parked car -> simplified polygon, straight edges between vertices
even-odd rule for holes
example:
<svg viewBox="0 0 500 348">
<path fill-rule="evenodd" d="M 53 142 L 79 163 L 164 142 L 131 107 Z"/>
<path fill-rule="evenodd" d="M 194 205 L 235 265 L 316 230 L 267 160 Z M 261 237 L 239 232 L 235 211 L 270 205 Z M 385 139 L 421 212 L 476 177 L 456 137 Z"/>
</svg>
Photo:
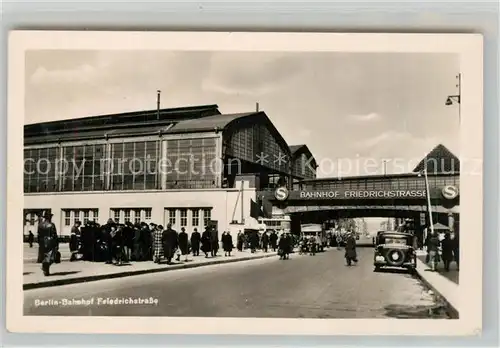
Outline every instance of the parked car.
<svg viewBox="0 0 500 348">
<path fill-rule="evenodd" d="M 384 232 L 377 235 L 374 256 L 374 261 L 375 271 L 379 270 L 383 267 L 393 267 L 406 269 L 412 272 L 416 267 L 416 253 L 414 247 L 414 236 L 408 233 L 394 232 Z"/>
</svg>

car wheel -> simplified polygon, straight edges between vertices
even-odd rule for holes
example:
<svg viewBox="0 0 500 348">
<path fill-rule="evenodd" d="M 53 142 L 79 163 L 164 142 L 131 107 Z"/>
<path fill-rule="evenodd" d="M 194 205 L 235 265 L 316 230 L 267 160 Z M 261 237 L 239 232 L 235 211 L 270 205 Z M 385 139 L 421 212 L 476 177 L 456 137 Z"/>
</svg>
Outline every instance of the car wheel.
<svg viewBox="0 0 500 348">
<path fill-rule="evenodd" d="M 396 267 L 400 267 L 404 263 L 405 255 L 403 251 L 399 249 L 391 249 L 387 251 L 386 255 L 386 259 L 390 266 Z"/>
<path fill-rule="evenodd" d="M 381 267 L 379 266 L 375 266 L 374 268 L 374 272 L 379 272 L 381 269 Z"/>
</svg>

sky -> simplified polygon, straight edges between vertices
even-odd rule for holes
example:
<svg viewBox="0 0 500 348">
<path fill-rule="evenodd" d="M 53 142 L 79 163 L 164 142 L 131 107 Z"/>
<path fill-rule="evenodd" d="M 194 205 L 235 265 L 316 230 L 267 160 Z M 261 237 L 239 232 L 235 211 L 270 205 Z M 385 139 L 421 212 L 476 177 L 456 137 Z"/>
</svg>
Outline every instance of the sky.
<svg viewBox="0 0 500 348">
<path fill-rule="evenodd" d="M 434 147 L 441 143 L 459 156 L 459 127 L 458 106 L 445 106 L 446 96 L 458 94 L 456 77 L 459 72 L 459 57 L 453 54 L 414 53 L 264 52 L 184 52 L 162 51 L 29 51 L 26 56 L 25 92 L 26 124 L 156 108 L 156 91 L 161 90 L 161 108 L 208 104 L 217 104 L 222 113 L 229 113 L 253 111 L 257 102 L 283 136 L 289 145 L 307 144 L 319 164 L 318 177 L 342 176 L 408 172 Z"/>
</svg>

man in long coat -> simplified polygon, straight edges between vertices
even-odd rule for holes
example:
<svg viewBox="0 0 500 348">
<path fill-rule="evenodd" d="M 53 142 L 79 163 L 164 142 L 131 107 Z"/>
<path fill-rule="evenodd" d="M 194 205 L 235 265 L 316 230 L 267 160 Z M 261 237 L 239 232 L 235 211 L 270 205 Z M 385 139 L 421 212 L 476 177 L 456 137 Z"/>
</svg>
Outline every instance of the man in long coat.
<svg viewBox="0 0 500 348">
<path fill-rule="evenodd" d="M 205 258 L 208 258 L 208 253 L 211 252 L 212 243 L 211 242 L 211 236 L 210 227 L 207 226 L 205 230 L 202 235 L 201 239 L 202 245 L 202 250 L 205 254 Z"/>
<path fill-rule="evenodd" d="M 194 228 L 194 230 L 192 234 L 190 239 L 193 256 L 199 256 L 200 246 L 201 236 L 199 232 L 198 233 L 197 228 Z"/>
<path fill-rule="evenodd" d="M 219 243 L 218 232 L 213 226 L 210 230 L 211 240 L 211 253 L 212 257 L 218 256 L 217 255 L 217 254 L 219 247 Z"/>
<path fill-rule="evenodd" d="M 153 238 L 153 247 L 154 263 L 160 263 L 161 259 L 162 258 L 164 254 L 163 247 L 163 227 L 164 226 L 160 225 L 155 228 Z"/>
<path fill-rule="evenodd" d="M 104 250 L 104 260 L 106 264 L 112 264 L 113 262 L 114 251 L 113 242 L 112 231 L 116 231 L 116 224 L 112 219 L 108 219 L 108 220 L 107 224 L 102 227 L 102 239 Z"/>
<path fill-rule="evenodd" d="M 42 220 L 38 226 L 38 235 L 40 244 L 39 245 L 41 252 L 43 255 L 42 266 L 42 270 L 45 276 L 50 275 L 50 265 L 55 262 L 56 254 L 59 248 L 59 244 L 57 232 L 55 225 L 51 222 L 52 214 L 45 211 Z"/>
<path fill-rule="evenodd" d="M 189 245 L 189 238 L 186 232 L 184 226 L 183 228 L 182 226 L 181 231 L 178 236 L 178 240 L 179 248 L 181 252 L 182 255 L 185 256 L 185 261 L 188 261 Z"/>
<path fill-rule="evenodd" d="M 262 246 L 263 251 L 267 253 L 268 251 L 269 241 L 269 237 L 266 231 L 263 232 L 261 240 Z"/>
<path fill-rule="evenodd" d="M 450 269 L 450 264 L 453 260 L 453 240 L 450 239 L 450 232 L 446 232 L 444 238 L 441 242 L 442 251 L 442 255 L 441 255 L 444 265 L 445 270 L 447 273 Z"/>
<path fill-rule="evenodd" d="M 351 232 L 347 234 L 347 235 L 345 243 L 345 256 L 346 260 L 349 259 L 355 262 L 357 262 L 356 241 L 355 236 L 354 238 L 354 233 Z"/>
<path fill-rule="evenodd" d="M 170 223 L 167 225 L 167 229 L 163 232 L 163 236 L 162 238 L 163 242 L 163 246 L 165 258 L 166 258 L 168 263 L 171 263 L 173 257 L 178 246 L 178 235 L 176 231 L 171 228 L 171 224 Z"/>
<path fill-rule="evenodd" d="M 274 232 L 274 229 L 269 238 L 270 240 L 271 247 L 275 253 L 277 246 L 278 236 L 275 230 Z"/>
<path fill-rule="evenodd" d="M 133 254 L 132 259 L 135 261 L 141 261 L 143 255 L 141 237 L 141 226 L 139 223 L 135 223 L 133 227 Z"/>
<path fill-rule="evenodd" d="M 242 232 L 240 230 L 237 235 L 237 250 L 241 252 L 242 250 L 243 252 L 244 242 L 244 236 Z"/>
</svg>

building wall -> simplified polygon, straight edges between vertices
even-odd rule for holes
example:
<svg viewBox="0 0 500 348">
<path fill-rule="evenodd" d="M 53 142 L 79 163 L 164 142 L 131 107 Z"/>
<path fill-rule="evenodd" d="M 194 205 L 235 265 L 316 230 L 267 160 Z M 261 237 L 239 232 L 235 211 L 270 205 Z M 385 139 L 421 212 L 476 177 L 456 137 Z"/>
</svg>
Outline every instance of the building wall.
<svg viewBox="0 0 500 348">
<path fill-rule="evenodd" d="M 121 213 L 120 218 L 124 219 L 124 211 L 137 209 L 141 215 L 141 221 L 152 222 L 166 226 L 168 222 L 169 212 L 165 210 L 169 208 L 176 210 L 176 223 L 173 227 L 179 231 L 181 227 L 180 222 L 182 208 L 188 211 L 186 231 L 192 233 L 192 209 L 197 209 L 201 213 L 201 209 L 211 209 L 211 219 L 218 221 L 219 231 L 228 230 L 230 220 L 241 220 L 241 197 L 240 193 L 241 183 L 238 183 L 238 187 L 234 189 L 206 189 L 129 192 L 79 192 L 31 194 L 25 194 L 24 205 L 26 212 L 50 208 L 53 214 L 53 221 L 60 235 L 69 235 L 71 226 L 74 221 L 75 210 L 79 213 L 79 218 L 83 217 L 83 212 L 89 211 L 88 216 L 92 220 L 94 214 L 97 210 L 99 224 L 105 224 L 109 218 L 115 218 L 113 209 L 119 209 Z M 245 220 L 250 219 L 251 200 L 256 200 L 256 190 L 249 187 L 248 182 L 244 182 L 243 197 L 243 208 Z M 70 211 L 71 224 L 65 227 L 66 211 Z M 203 229 L 203 216 L 200 215 L 200 223 L 198 230 Z M 150 219 L 146 219 L 146 212 L 150 208 Z M 36 229 L 34 225 L 31 229 L 36 236 Z"/>
</svg>

